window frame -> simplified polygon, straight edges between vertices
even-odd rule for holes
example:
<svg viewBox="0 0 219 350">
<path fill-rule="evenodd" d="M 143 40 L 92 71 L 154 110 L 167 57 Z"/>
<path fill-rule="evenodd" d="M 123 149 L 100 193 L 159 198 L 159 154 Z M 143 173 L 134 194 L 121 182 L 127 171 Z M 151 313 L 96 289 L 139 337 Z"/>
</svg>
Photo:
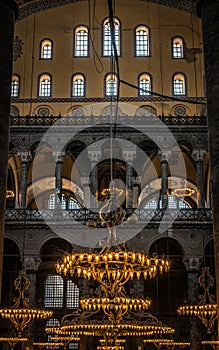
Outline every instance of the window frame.
<svg viewBox="0 0 219 350">
<path fill-rule="evenodd" d="M 89 40 L 90 36 L 89 33 L 89 29 L 87 25 L 81 24 L 76 26 L 75 25 L 74 29 L 73 48 L 73 57 L 76 58 L 86 58 L 90 57 L 90 44 Z M 77 29 L 79 29 L 80 28 L 86 28 L 87 32 L 87 55 L 76 55 L 76 44 L 77 42 L 76 37 L 76 33 Z"/>
<path fill-rule="evenodd" d="M 44 38 L 40 41 L 39 52 L 39 59 L 44 61 L 45 60 L 51 61 L 53 58 L 53 40 L 49 38 Z M 46 58 L 42 57 L 42 53 L 43 47 L 42 48 L 43 42 L 46 42 L 47 41 L 51 43 L 51 56 L 50 58 Z"/>
<path fill-rule="evenodd" d="M 104 78 L 104 96 L 107 98 L 112 98 L 117 96 L 118 90 L 118 77 L 116 73 L 114 72 L 110 73 L 107 73 Z M 106 86 L 107 81 L 107 77 L 111 75 L 114 76 L 115 76 L 116 80 L 117 89 L 116 90 L 116 94 L 110 95 L 107 94 L 107 84 Z"/>
<path fill-rule="evenodd" d="M 46 99 L 47 98 L 52 98 L 52 86 L 53 88 L 52 80 L 52 76 L 51 74 L 47 72 L 45 72 L 41 73 L 38 77 L 38 90 L 37 92 L 38 98 Z M 50 77 L 50 95 L 46 96 L 42 95 L 40 95 L 41 85 L 41 79 L 44 75 Z"/>
<path fill-rule="evenodd" d="M 118 21 L 119 25 L 119 54 L 117 49 L 118 57 L 122 57 L 122 25 L 121 21 L 118 17 L 114 16 L 114 20 Z M 105 40 L 104 39 L 104 23 L 108 20 L 109 22 L 109 17 L 105 17 L 102 22 L 102 38 L 101 42 L 102 50 L 101 49 L 102 55 L 100 56 L 105 57 L 109 57 L 113 56 L 112 54 L 108 55 L 103 53 L 105 52 L 104 45 Z"/>
<path fill-rule="evenodd" d="M 149 93 L 145 93 L 145 95 L 143 92 L 142 96 L 140 93 L 142 92 L 138 89 L 138 97 L 149 97 L 153 95 L 153 79 L 151 74 L 147 72 L 141 72 L 143 73 L 139 73 L 138 76 L 138 88 L 140 88 L 140 77 L 144 75 L 147 75 L 150 79 L 150 89 L 151 93 L 147 94 Z"/>
<path fill-rule="evenodd" d="M 138 58 L 142 58 L 151 57 L 151 31 L 149 27 L 144 24 L 141 24 L 137 25 L 134 29 L 133 36 L 134 34 L 134 57 Z M 148 54 L 146 55 L 137 55 L 137 29 L 141 27 L 144 27 L 148 32 Z"/>
<path fill-rule="evenodd" d="M 181 72 L 175 72 L 172 76 L 172 96 L 187 96 L 187 77 L 185 73 Z M 182 94 L 176 94 L 174 91 L 175 85 L 174 83 L 175 81 L 174 77 L 178 75 L 181 75 L 184 79 L 184 84 L 185 92 Z"/>
<path fill-rule="evenodd" d="M 185 58 L 185 40 L 182 36 L 178 35 L 175 35 L 175 36 L 171 38 L 171 55 L 172 59 L 180 60 Z M 180 57 L 174 57 L 174 40 L 176 39 L 180 39 L 182 42 L 182 56 Z"/>
<path fill-rule="evenodd" d="M 18 74 L 14 73 L 12 74 L 11 85 L 11 92 L 10 92 L 12 100 L 14 98 L 19 98 L 20 96 L 20 76 Z M 17 95 L 16 96 L 12 95 L 12 88 L 13 78 L 18 78 L 17 79 L 17 80 L 16 79 L 13 81 L 15 81 L 19 82 L 18 83 Z"/>
<path fill-rule="evenodd" d="M 71 98 L 75 98 L 73 99 L 80 98 L 85 98 L 86 96 L 86 78 L 84 74 L 80 72 L 77 72 L 73 74 L 71 78 Z M 73 85 L 74 77 L 78 76 L 76 75 L 82 76 L 84 81 L 84 91 L 83 96 L 81 95 L 76 96 L 73 94 L 74 88 L 74 83 Z"/>
</svg>

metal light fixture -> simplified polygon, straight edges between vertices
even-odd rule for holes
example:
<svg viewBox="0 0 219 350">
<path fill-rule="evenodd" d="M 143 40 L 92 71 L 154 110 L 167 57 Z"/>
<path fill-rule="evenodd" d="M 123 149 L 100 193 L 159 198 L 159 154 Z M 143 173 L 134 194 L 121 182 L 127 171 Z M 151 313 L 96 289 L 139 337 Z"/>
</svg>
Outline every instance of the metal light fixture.
<svg viewBox="0 0 219 350">
<path fill-rule="evenodd" d="M 190 316 L 195 316 L 200 319 L 207 329 L 207 333 L 211 333 L 214 324 L 217 318 L 217 305 L 215 301 L 214 295 L 210 294 L 209 290 L 213 285 L 214 280 L 209 271 L 209 267 L 204 267 L 200 276 L 198 280 L 199 284 L 204 290 L 204 294 L 199 296 L 200 300 L 199 304 L 193 305 L 185 305 L 178 307 L 177 311 L 179 315 Z"/>
<path fill-rule="evenodd" d="M 180 184 L 181 182 L 181 187 L 179 188 L 174 189 L 172 192 L 173 195 L 177 197 L 187 197 L 193 195 L 195 192 L 195 190 L 189 187 L 186 187 L 185 184 L 185 180 L 183 179 L 181 179 Z"/>
<path fill-rule="evenodd" d="M 208 341 L 202 341 L 201 344 L 204 345 L 210 345 L 214 350 L 218 350 L 219 346 L 219 340 L 210 340 Z"/>
<path fill-rule="evenodd" d="M 18 342 L 26 342 L 27 340 L 27 338 L 19 337 L 0 337 L 0 342 L 7 342 L 9 345 L 11 350 L 13 350 L 15 346 Z"/>
<path fill-rule="evenodd" d="M 45 319 L 52 316 L 53 311 L 38 309 L 31 308 L 29 304 L 29 299 L 25 297 L 25 291 L 27 291 L 29 287 L 30 283 L 29 279 L 26 276 L 26 271 L 23 270 L 19 272 L 19 276 L 14 281 L 15 290 L 18 290 L 19 294 L 18 298 L 14 298 L 15 302 L 11 308 L 4 308 L 0 309 L 0 314 L 2 317 L 10 320 L 17 331 L 19 335 L 21 334 L 29 323 L 31 321 L 34 319 Z"/>
<path fill-rule="evenodd" d="M 45 348 L 45 347 L 50 349 L 54 349 L 55 347 L 64 346 L 64 343 L 62 342 L 34 342 L 33 345 L 39 347 L 41 350 Z"/>
<path fill-rule="evenodd" d="M 54 336 L 49 338 L 52 340 L 50 341 L 59 342 L 63 343 L 63 346 L 64 350 L 66 350 L 67 347 L 69 343 L 74 341 L 75 342 L 81 341 L 80 340 L 80 338 L 75 336 Z"/>
</svg>

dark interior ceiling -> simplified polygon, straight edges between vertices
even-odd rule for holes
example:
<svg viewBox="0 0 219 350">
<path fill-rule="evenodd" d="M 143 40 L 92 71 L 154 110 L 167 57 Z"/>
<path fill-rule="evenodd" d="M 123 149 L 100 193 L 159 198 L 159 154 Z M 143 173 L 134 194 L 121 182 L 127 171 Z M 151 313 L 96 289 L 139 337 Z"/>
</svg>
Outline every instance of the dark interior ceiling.
<svg viewBox="0 0 219 350">
<path fill-rule="evenodd" d="M 75 2 L 88 1 L 86 0 L 16 0 L 19 6 L 19 16 L 18 20 L 23 18 L 34 13 L 56 7 L 62 6 L 70 3 Z M 165 6 L 178 9 L 179 10 L 187 12 L 191 14 L 196 15 L 196 4 L 198 0 L 140 0 L 138 1 L 156 3 Z"/>
</svg>

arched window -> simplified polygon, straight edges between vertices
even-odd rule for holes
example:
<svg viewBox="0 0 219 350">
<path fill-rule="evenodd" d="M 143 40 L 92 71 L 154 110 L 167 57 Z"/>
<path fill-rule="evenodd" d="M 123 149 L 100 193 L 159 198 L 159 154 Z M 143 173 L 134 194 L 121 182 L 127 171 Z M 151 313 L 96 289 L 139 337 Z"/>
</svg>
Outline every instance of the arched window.
<svg viewBox="0 0 219 350">
<path fill-rule="evenodd" d="M 72 97 L 85 97 L 85 78 L 83 74 L 78 73 L 74 75 L 73 74 L 72 81 Z"/>
<path fill-rule="evenodd" d="M 112 73 L 110 73 L 106 75 L 105 80 L 105 95 L 108 96 L 116 96 L 117 94 L 117 84 L 118 86 L 117 78 L 116 74 Z"/>
<path fill-rule="evenodd" d="M 72 197 L 68 196 L 62 195 L 61 208 L 64 210 L 70 209 L 71 210 L 80 209 L 80 206 L 78 204 Z M 48 202 L 48 209 L 55 209 L 56 201 L 55 195 L 53 194 L 51 194 L 49 199 Z"/>
<path fill-rule="evenodd" d="M 146 73 L 143 73 L 139 75 L 138 80 L 138 84 L 139 90 L 138 92 L 139 96 L 151 95 L 152 85 L 152 79 L 150 74 Z"/>
<path fill-rule="evenodd" d="M 85 26 L 79 26 L 75 28 L 74 43 L 74 56 L 79 57 L 88 57 L 89 53 L 89 47 L 88 32 L 88 28 Z"/>
<path fill-rule="evenodd" d="M 187 91 L 186 90 L 186 76 L 182 73 L 177 73 L 173 75 L 173 83 L 172 81 L 173 87 L 173 95 L 186 95 Z"/>
<path fill-rule="evenodd" d="M 176 59 L 180 59 L 184 58 L 184 39 L 181 37 L 177 36 L 177 37 L 172 38 L 172 58 Z"/>
<path fill-rule="evenodd" d="M 11 88 L 11 97 L 19 97 L 20 89 L 20 80 L 19 76 L 14 74 L 12 77 Z"/>
<path fill-rule="evenodd" d="M 40 59 L 46 60 L 50 60 L 52 59 L 53 49 L 53 44 L 51 40 L 49 39 L 43 39 L 40 44 Z"/>
<path fill-rule="evenodd" d="M 168 197 L 168 208 L 171 209 L 189 209 L 190 207 L 186 202 L 180 199 L 178 199 L 174 196 L 170 195 Z M 144 207 L 144 209 L 151 209 L 155 210 L 159 207 L 161 210 L 162 208 L 162 200 L 159 201 L 159 205 L 158 207 L 158 203 L 157 199 L 153 199 L 146 203 L 146 204 Z"/>
<path fill-rule="evenodd" d="M 111 31 L 109 19 L 105 19 L 105 20 L 103 23 L 103 56 L 110 56 L 114 55 L 114 51 L 112 45 L 111 35 Z M 120 22 L 118 19 L 114 18 L 114 27 L 115 39 L 115 43 L 117 51 L 118 56 L 120 56 L 121 52 L 121 27 Z"/>
<path fill-rule="evenodd" d="M 78 308 L 80 305 L 79 293 L 79 289 L 75 283 L 74 283 L 70 280 L 68 280 L 67 283 L 67 293 L 66 298 L 67 308 Z"/>
<path fill-rule="evenodd" d="M 50 307 L 55 308 L 62 308 L 63 306 L 63 288 L 64 286 L 62 277 L 58 275 L 50 275 L 46 277 L 45 284 L 44 304 L 44 306 L 50 308 Z"/>
<path fill-rule="evenodd" d="M 149 28 L 143 25 L 139 25 L 135 30 L 135 56 L 138 57 L 146 57 L 150 55 L 150 43 Z"/>
<path fill-rule="evenodd" d="M 50 74 L 44 73 L 39 76 L 39 82 L 38 93 L 39 97 L 51 97 L 52 89 L 52 84 L 51 79 L 52 81 Z"/>
</svg>

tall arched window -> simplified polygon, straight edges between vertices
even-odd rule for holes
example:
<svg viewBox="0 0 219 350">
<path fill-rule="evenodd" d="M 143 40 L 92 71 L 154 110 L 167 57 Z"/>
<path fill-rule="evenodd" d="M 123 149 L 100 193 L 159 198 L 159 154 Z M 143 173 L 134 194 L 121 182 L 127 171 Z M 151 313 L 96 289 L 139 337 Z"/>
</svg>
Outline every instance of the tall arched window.
<svg viewBox="0 0 219 350">
<path fill-rule="evenodd" d="M 63 306 L 63 286 L 64 286 L 62 277 L 58 275 L 50 275 L 46 277 L 45 284 L 44 304 L 44 306 L 50 308 L 50 307 L 55 308 L 62 308 Z"/>
<path fill-rule="evenodd" d="M 75 28 L 74 43 L 74 56 L 79 57 L 88 57 L 89 53 L 89 46 L 88 33 L 88 29 L 86 26 L 82 26 L 82 25 Z"/>
<path fill-rule="evenodd" d="M 67 281 L 67 286 L 66 305 L 67 308 L 78 308 L 80 305 L 79 293 L 79 289 L 77 285 L 70 280 Z"/>
<path fill-rule="evenodd" d="M 105 76 L 105 96 L 115 96 L 117 95 L 118 81 L 117 77 L 115 73 L 110 73 Z"/>
<path fill-rule="evenodd" d="M 105 19 L 103 23 L 103 56 L 110 56 L 114 55 L 114 51 L 112 45 L 111 31 L 109 19 Z M 121 27 L 120 22 L 118 19 L 114 18 L 114 27 L 115 39 L 115 43 L 117 51 L 118 56 L 122 55 L 121 54 Z"/>
<path fill-rule="evenodd" d="M 180 59 L 184 58 L 184 39 L 182 37 L 178 36 L 173 38 L 172 39 L 172 58 L 176 59 Z"/>
<path fill-rule="evenodd" d="M 12 77 L 11 88 L 11 97 L 19 97 L 20 89 L 20 80 L 19 76 L 14 74 Z"/>
<path fill-rule="evenodd" d="M 186 76 L 182 73 L 175 73 L 173 76 L 173 82 L 172 80 L 173 90 L 173 95 L 184 95 L 184 97 L 187 93 L 186 80 Z"/>
<path fill-rule="evenodd" d="M 152 79 L 150 74 L 146 73 L 141 73 L 138 78 L 138 84 L 139 90 L 138 92 L 139 96 L 151 95 L 152 85 Z"/>
<path fill-rule="evenodd" d="M 83 74 L 79 73 L 75 74 L 74 74 L 72 78 L 72 97 L 85 97 L 85 78 Z"/>
<path fill-rule="evenodd" d="M 43 39 L 40 44 L 40 59 L 49 60 L 53 59 L 52 58 L 53 50 L 53 42 L 49 39 Z"/>
<path fill-rule="evenodd" d="M 138 57 L 146 57 L 150 55 L 150 43 L 149 28 L 143 25 L 139 25 L 135 30 L 135 56 Z"/>
<path fill-rule="evenodd" d="M 52 93 L 52 82 L 51 75 L 47 73 L 44 73 L 39 76 L 39 80 L 38 93 L 39 97 L 51 97 Z"/>
</svg>

